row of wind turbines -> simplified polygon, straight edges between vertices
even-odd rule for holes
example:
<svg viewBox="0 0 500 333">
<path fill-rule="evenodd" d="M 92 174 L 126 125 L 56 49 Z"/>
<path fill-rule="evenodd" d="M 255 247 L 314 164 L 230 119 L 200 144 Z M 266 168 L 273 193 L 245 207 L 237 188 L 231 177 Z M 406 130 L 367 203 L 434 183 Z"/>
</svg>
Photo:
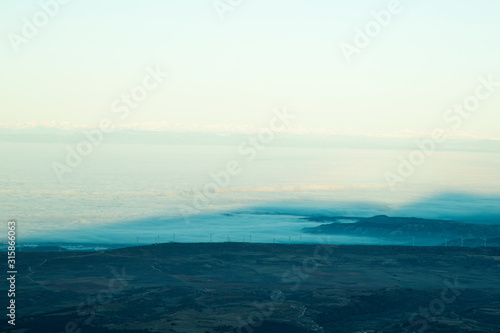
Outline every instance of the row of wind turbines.
<svg viewBox="0 0 500 333">
<path fill-rule="evenodd" d="M 160 243 L 160 235 L 158 234 L 154 239 L 154 244 L 156 245 Z M 486 247 L 487 242 L 487 238 L 480 238 L 483 242 L 483 247 Z M 464 238 L 460 236 L 460 246 L 463 247 L 464 245 Z M 209 236 L 209 242 L 212 243 L 213 241 L 213 232 Z M 136 246 L 139 246 L 139 242 L 140 236 L 136 236 Z M 445 238 L 444 246 L 448 248 L 448 238 Z M 243 243 L 247 242 L 247 235 L 243 235 Z M 354 245 L 354 241 L 355 237 L 351 235 L 351 245 Z M 172 242 L 176 242 L 176 236 L 174 233 L 172 237 Z M 251 243 L 252 241 L 252 235 L 250 234 L 248 238 L 248 242 Z M 227 242 L 231 242 L 231 237 L 232 236 L 228 235 L 226 241 Z M 288 236 L 288 244 L 292 244 L 291 243 L 292 236 Z M 415 237 L 412 237 L 412 246 L 415 246 Z M 303 236 L 299 235 L 299 243 L 302 244 L 302 237 Z M 383 245 L 383 237 L 380 237 L 380 245 Z M 276 237 L 273 238 L 273 244 L 277 243 L 276 242 Z"/>
</svg>

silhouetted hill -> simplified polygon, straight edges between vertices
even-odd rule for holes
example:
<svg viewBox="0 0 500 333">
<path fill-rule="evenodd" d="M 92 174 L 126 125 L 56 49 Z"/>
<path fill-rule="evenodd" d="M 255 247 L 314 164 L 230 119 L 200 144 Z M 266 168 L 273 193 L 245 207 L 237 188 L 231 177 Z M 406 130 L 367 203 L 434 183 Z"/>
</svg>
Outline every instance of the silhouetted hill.
<svg viewBox="0 0 500 333">
<path fill-rule="evenodd" d="M 397 333 L 417 331 L 425 326 L 428 332 L 496 332 L 500 318 L 500 292 L 497 285 L 500 272 L 500 248 L 299 245 L 238 243 L 168 243 L 155 246 L 132 247 L 99 252 L 21 252 L 17 256 L 16 332 L 31 333 L 65 332 L 65 327 L 73 328 L 70 332 L 128 333 L 165 332 L 210 332 L 336 333 L 371 332 Z M 432 308 L 445 295 L 446 304 L 428 320 L 420 315 L 420 310 Z M 10 332 L 5 320 L 0 325 L 0 331 Z M 381 216 L 374 220 L 383 221 Z"/>
<path fill-rule="evenodd" d="M 318 222 L 333 222 L 328 224 L 323 224 L 317 227 L 305 228 L 302 230 L 307 233 L 344 235 L 362 237 L 385 237 L 393 241 L 398 239 L 407 240 L 414 237 L 416 242 L 421 245 L 426 243 L 432 245 L 444 244 L 446 239 L 450 241 L 461 238 L 466 239 L 491 239 L 500 238 L 500 225 L 467 223 L 463 222 L 444 220 L 426 219 L 410 217 L 389 217 L 385 215 L 380 215 L 369 218 L 353 217 L 306 217 L 307 220 Z M 468 246 L 483 246 L 483 241 L 479 242 L 467 242 Z M 498 242 L 490 241 L 489 246 L 497 246 Z M 346 220 L 357 221 L 354 223 L 342 223 Z"/>
</svg>

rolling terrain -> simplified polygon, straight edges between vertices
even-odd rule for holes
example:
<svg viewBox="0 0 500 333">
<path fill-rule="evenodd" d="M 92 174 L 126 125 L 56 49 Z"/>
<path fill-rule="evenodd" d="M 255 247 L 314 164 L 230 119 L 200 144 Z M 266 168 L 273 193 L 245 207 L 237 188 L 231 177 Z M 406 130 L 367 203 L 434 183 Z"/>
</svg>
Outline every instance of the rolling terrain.
<svg viewBox="0 0 500 333">
<path fill-rule="evenodd" d="M 497 332 L 500 321 L 500 248 L 372 246 L 297 245 L 237 243 L 167 243 L 158 245 L 125 248 L 98 252 L 23 252 L 18 254 L 16 329 L 12 330 L 3 321 L 1 331 L 21 333 L 102 332 L 395 332 Z"/>
</svg>

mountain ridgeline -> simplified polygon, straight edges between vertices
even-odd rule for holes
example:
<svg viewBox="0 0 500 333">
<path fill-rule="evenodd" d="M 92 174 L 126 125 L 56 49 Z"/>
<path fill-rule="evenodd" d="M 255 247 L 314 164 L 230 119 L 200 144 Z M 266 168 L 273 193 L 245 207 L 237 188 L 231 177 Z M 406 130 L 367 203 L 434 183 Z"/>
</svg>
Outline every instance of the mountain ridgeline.
<svg viewBox="0 0 500 333">
<path fill-rule="evenodd" d="M 426 219 L 410 217 L 389 217 L 385 215 L 380 215 L 368 218 L 358 217 L 328 217 L 324 216 L 306 217 L 304 219 L 314 222 L 332 222 L 315 227 L 305 228 L 301 229 L 304 233 L 335 235 L 342 235 L 354 237 L 373 237 L 393 243 L 398 241 L 402 243 L 408 244 L 409 240 L 416 245 L 430 245 L 469 246 L 473 247 L 480 246 L 500 246 L 500 225 L 491 225 L 468 223 L 458 221 Z"/>
</svg>

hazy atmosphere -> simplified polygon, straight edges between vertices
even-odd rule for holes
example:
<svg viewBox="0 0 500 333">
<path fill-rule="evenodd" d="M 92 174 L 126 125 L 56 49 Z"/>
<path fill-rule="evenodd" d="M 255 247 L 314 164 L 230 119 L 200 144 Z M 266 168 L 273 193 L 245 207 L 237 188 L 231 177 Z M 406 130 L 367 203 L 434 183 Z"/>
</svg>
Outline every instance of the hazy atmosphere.
<svg viewBox="0 0 500 333">
<path fill-rule="evenodd" d="M 1 58 L 1 94 L 2 126 L 9 128 L 20 126 L 97 126 L 102 118 L 123 115 L 113 112 L 113 102 L 141 83 L 149 68 L 162 73 L 161 82 L 125 119 L 120 119 L 119 125 L 140 124 L 143 129 L 153 129 L 161 123 L 182 130 L 217 128 L 222 131 L 265 126 L 270 108 L 286 106 L 298 114 L 292 127 L 300 131 L 324 130 L 328 132 L 387 136 L 429 133 L 436 127 L 450 128 L 466 135 L 483 138 L 499 138 L 496 125 L 500 120 L 497 108 L 500 98 L 498 93 L 487 100 L 458 128 L 452 128 L 455 122 L 443 120 L 445 112 L 474 92 L 480 77 L 492 77 L 498 89 L 500 44 L 494 42 L 500 31 L 497 15 L 500 5 L 497 1 L 488 0 L 473 4 L 448 0 L 437 3 L 410 1 L 396 1 L 395 14 L 380 18 L 388 26 L 369 25 L 375 20 L 373 13 L 387 11 L 390 1 L 233 1 L 236 6 L 217 6 L 218 1 L 88 1 L 63 1 L 46 22 L 34 15 L 41 9 L 37 1 L 10 2 L 1 4 L 0 18 L 3 35 Z M 33 21 L 33 16 L 39 20 L 39 27 L 25 23 Z M 370 31 L 365 40 L 358 31 Z"/>
<path fill-rule="evenodd" d="M 500 275 L 500 86 L 499 1 L 487 0 L 479 2 L 390 0 L 314 1 L 255 0 L 111 1 L 29 0 L 0 3 L 0 153 L 0 210 L 7 227 L 0 237 L 7 259 L 7 319 L 0 324 L 0 331 L 29 333 L 262 332 L 384 332 L 496 332 L 500 324 L 500 295 L 495 283 Z M 104 286 L 122 285 L 122 289 L 106 288 L 107 302 L 100 301 Z M 442 298 L 444 285 L 457 300 Z M 429 306 L 431 317 L 422 314 L 422 306 Z"/>
</svg>

